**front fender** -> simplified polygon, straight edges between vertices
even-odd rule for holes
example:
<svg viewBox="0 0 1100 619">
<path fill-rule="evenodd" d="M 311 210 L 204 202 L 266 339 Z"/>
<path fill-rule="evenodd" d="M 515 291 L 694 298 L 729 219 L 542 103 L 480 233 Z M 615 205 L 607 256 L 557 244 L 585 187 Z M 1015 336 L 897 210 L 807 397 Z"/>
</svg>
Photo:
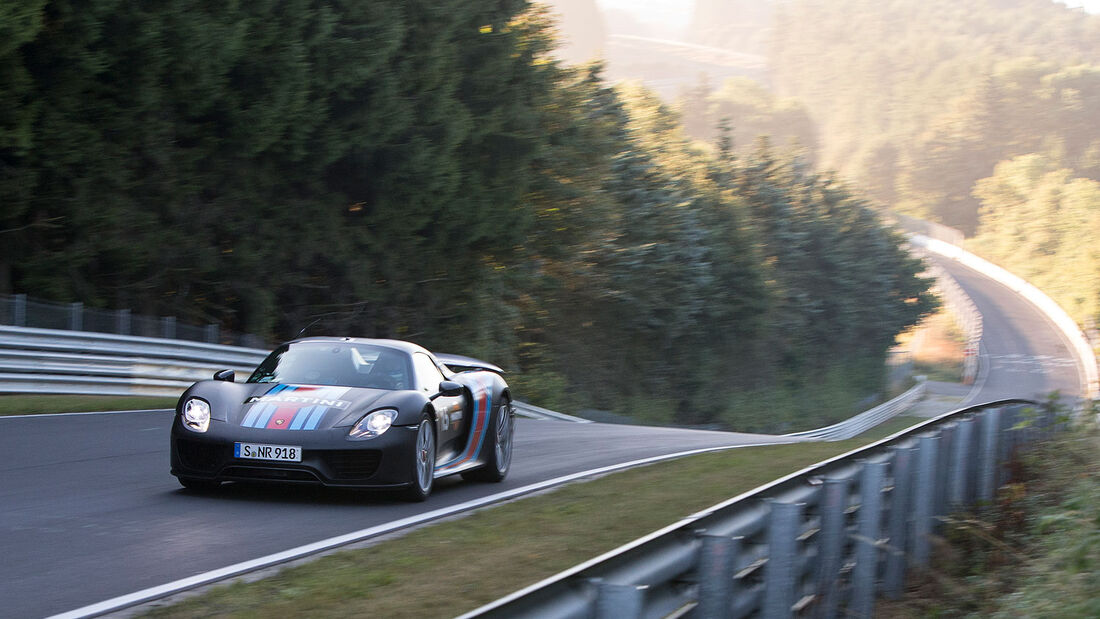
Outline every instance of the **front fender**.
<svg viewBox="0 0 1100 619">
<path fill-rule="evenodd" d="M 398 410 L 398 417 L 393 421 L 393 426 L 414 426 L 419 424 L 422 412 L 430 405 L 429 397 L 419 392 L 403 391 L 389 394 L 375 401 L 367 408 L 363 408 L 350 412 L 338 423 L 333 427 L 349 427 L 353 425 L 364 416 L 374 411 L 388 408 Z"/>
<path fill-rule="evenodd" d="M 204 380 L 195 383 L 184 392 L 176 403 L 176 415 L 180 413 L 184 402 L 188 399 L 193 397 L 205 400 L 210 406 L 212 420 L 227 421 L 230 412 L 238 409 L 242 401 L 250 394 L 251 385 L 213 380 Z"/>
</svg>

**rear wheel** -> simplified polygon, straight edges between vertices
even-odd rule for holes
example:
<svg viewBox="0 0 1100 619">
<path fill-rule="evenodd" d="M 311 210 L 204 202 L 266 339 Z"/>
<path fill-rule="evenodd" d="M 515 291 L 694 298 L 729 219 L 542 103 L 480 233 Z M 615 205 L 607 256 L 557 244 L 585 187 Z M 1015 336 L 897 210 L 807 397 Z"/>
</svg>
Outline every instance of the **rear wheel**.
<svg viewBox="0 0 1100 619">
<path fill-rule="evenodd" d="M 512 457 L 514 433 L 514 419 L 510 402 L 507 398 L 503 398 L 500 406 L 496 409 L 492 423 L 493 431 L 488 438 L 486 448 L 490 449 L 486 465 L 479 469 L 462 474 L 464 479 L 470 480 L 492 482 L 499 482 L 504 480 L 508 473 Z"/>
<path fill-rule="evenodd" d="M 405 498 L 410 501 L 419 502 L 426 500 L 432 490 L 434 483 L 434 473 L 436 457 L 436 443 L 434 426 L 430 419 L 423 418 L 418 428 L 412 463 L 412 481 L 405 493 Z"/>
</svg>

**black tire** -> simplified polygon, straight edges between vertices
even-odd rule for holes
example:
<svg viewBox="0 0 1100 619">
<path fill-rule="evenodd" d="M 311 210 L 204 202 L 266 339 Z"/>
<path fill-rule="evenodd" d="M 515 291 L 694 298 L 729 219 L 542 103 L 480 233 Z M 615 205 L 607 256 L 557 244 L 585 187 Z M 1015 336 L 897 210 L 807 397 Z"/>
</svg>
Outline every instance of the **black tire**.
<svg viewBox="0 0 1100 619">
<path fill-rule="evenodd" d="M 410 469 L 410 486 L 404 491 L 404 498 L 411 502 L 421 502 L 427 499 L 430 495 L 434 486 L 434 473 L 436 458 L 436 440 L 434 423 L 425 415 L 418 426 L 417 437 L 412 456 Z"/>
<path fill-rule="evenodd" d="M 178 480 L 183 487 L 191 491 L 198 492 L 212 492 L 217 490 L 220 486 L 222 482 L 210 480 L 206 480 L 184 477 L 179 477 Z"/>
<path fill-rule="evenodd" d="M 494 483 L 504 481 L 510 469 L 514 440 L 514 415 L 509 399 L 504 397 L 490 421 L 492 430 L 486 438 L 485 448 L 489 450 L 485 466 L 475 470 L 462 473 L 462 477 L 468 480 Z"/>
</svg>

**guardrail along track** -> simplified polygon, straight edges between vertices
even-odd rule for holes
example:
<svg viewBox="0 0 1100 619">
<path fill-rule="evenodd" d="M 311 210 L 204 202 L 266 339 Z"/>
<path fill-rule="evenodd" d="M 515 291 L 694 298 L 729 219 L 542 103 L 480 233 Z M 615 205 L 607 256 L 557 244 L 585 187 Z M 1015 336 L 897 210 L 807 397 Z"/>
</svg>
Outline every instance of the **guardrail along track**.
<svg viewBox="0 0 1100 619">
<path fill-rule="evenodd" d="M 1008 481 L 1008 464 L 1020 448 L 1055 429 L 1053 413 L 1040 411 L 1034 403 L 1012 399 L 969 408 L 948 414 L 874 444 L 815 465 L 730 500 L 463 616 L 467 617 L 616 618 L 681 616 L 712 617 L 873 616 L 876 595 L 901 596 L 907 570 L 928 566 L 931 540 L 942 515 L 993 501 L 996 488 Z"/>
<path fill-rule="evenodd" d="M 240 374 L 249 374 L 266 355 L 267 350 L 210 344 L 181 340 L 127 336 L 89 332 L 0 326 L 0 393 L 32 393 L 177 396 L 195 381 L 209 378 L 220 369 L 232 369 Z"/>
</svg>

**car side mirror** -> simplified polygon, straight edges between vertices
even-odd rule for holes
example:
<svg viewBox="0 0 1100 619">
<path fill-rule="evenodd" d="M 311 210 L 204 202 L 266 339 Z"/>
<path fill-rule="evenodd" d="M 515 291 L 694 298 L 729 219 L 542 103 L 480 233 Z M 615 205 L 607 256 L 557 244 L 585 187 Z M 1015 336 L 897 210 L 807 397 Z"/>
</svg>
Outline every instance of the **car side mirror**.
<svg viewBox="0 0 1100 619">
<path fill-rule="evenodd" d="M 234 382 L 235 378 L 235 374 L 234 370 L 229 369 L 225 369 L 217 372 L 213 376 L 214 380 L 230 382 Z"/>
<path fill-rule="evenodd" d="M 461 395 L 464 391 L 464 387 L 459 383 L 451 381 L 442 381 L 439 386 L 439 392 L 430 399 L 434 399 L 438 397 L 452 397 Z"/>
</svg>

